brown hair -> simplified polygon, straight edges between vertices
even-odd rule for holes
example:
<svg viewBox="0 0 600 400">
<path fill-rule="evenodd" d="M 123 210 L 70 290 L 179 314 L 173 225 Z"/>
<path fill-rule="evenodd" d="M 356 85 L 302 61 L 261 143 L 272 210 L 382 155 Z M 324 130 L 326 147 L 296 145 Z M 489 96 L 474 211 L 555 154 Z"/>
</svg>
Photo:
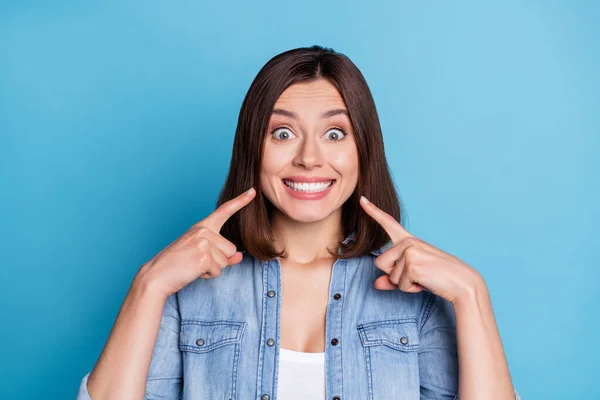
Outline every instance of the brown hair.
<svg viewBox="0 0 600 400">
<path fill-rule="evenodd" d="M 373 97 L 361 72 L 348 57 L 329 48 L 315 46 L 292 49 L 275 56 L 264 65 L 253 81 L 243 101 L 239 115 L 228 176 L 218 198 L 217 207 L 253 186 L 257 192 L 254 199 L 226 222 L 220 231 L 221 235 L 233 243 L 240 251 L 245 250 L 258 259 L 267 260 L 287 256 L 286 252 L 277 253 L 273 243 L 274 239 L 270 223 L 270 216 L 274 205 L 260 192 L 260 171 L 262 163 L 264 140 L 273 108 L 281 93 L 292 84 L 324 78 L 331 82 L 340 93 L 347 107 L 356 141 L 360 168 L 357 187 L 351 196 L 342 206 L 342 221 L 344 237 L 354 233 L 354 240 L 345 244 L 340 242 L 340 249 L 330 253 L 333 257 L 342 258 L 355 257 L 378 249 L 389 242 L 389 237 L 382 227 L 365 212 L 359 202 L 361 194 L 401 223 L 400 202 L 386 161 L 380 124 Z"/>
</svg>

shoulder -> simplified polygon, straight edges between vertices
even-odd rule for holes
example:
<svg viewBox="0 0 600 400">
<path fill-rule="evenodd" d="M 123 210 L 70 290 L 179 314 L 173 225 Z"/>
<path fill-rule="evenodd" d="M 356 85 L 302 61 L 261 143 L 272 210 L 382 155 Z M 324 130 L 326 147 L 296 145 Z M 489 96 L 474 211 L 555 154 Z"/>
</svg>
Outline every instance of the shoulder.
<svg viewBox="0 0 600 400">
<path fill-rule="evenodd" d="M 427 290 L 416 293 L 403 292 L 399 289 L 391 290 L 382 290 L 375 288 L 374 281 L 386 273 L 375 265 L 375 259 L 390 246 L 389 242 L 385 247 L 356 258 L 350 260 L 357 265 L 357 272 L 362 278 L 365 294 L 363 301 L 367 306 L 376 306 L 387 309 L 399 315 L 410 316 L 418 320 L 419 331 L 432 325 L 455 326 L 454 309 L 452 303 L 437 295 Z"/>
<path fill-rule="evenodd" d="M 431 292 L 425 290 L 421 292 L 425 294 L 424 300 L 420 311 L 419 324 L 419 328 L 422 333 L 430 329 L 455 329 L 456 324 L 453 304 L 441 297 Z"/>
<path fill-rule="evenodd" d="M 189 298 L 197 299 L 200 297 L 204 297 L 212 295 L 227 296 L 227 294 L 240 289 L 244 287 L 256 277 L 260 268 L 260 261 L 256 259 L 248 253 L 244 251 L 242 260 L 236 264 L 230 265 L 222 269 L 219 276 L 211 278 L 198 278 L 191 282 L 179 291 L 178 294 L 180 301 Z"/>
<path fill-rule="evenodd" d="M 409 293 L 401 292 L 398 288 L 397 292 L 405 293 L 397 296 L 411 299 L 412 306 L 419 308 L 418 312 L 419 328 L 423 329 L 429 321 L 429 324 L 443 324 L 447 326 L 455 326 L 454 311 L 452 303 L 437 295 L 429 291 L 425 290 L 418 293 Z M 377 278 L 385 273 L 377 268 L 375 264 L 375 259 L 394 245 L 390 239 L 386 244 L 364 256 L 367 261 L 371 264 L 371 268 L 378 271 L 374 274 Z"/>
<path fill-rule="evenodd" d="M 437 296 L 426 290 L 416 293 L 405 292 L 399 289 L 383 290 L 375 288 L 375 280 L 387 274 L 375 265 L 376 254 L 366 254 L 358 257 L 347 259 L 348 267 L 346 282 L 352 282 L 351 289 L 358 291 L 353 294 L 363 310 L 377 310 L 376 314 L 414 319 L 416 321 L 423 321 L 430 317 L 432 312 L 439 306 Z"/>
</svg>

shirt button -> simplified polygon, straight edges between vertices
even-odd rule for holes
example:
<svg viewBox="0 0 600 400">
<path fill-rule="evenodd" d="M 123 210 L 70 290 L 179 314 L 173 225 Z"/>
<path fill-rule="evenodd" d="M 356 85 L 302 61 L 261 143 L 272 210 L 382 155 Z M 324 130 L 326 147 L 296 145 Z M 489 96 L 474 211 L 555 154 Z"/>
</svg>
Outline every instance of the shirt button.
<svg viewBox="0 0 600 400">
<path fill-rule="evenodd" d="M 267 297 L 273 298 L 275 296 L 275 292 L 273 290 L 269 290 L 267 294 L 269 296 Z"/>
<path fill-rule="evenodd" d="M 341 294 L 339 293 L 336 293 L 336 295 L 335 293 L 333 297 L 335 300 L 339 300 L 341 298 Z"/>
<path fill-rule="evenodd" d="M 331 344 L 335 346 L 337 345 L 339 341 L 338 340 L 337 338 L 333 338 L 331 341 Z"/>
<path fill-rule="evenodd" d="M 408 342 L 408 338 L 403 336 L 400 340 L 402 344 L 407 344 Z"/>
<path fill-rule="evenodd" d="M 261 400 L 269 400 L 270 398 L 271 397 L 267 394 L 263 394 L 261 397 Z"/>
<path fill-rule="evenodd" d="M 270 338 L 267 341 L 267 345 L 269 346 L 273 346 L 275 342 L 274 339 Z"/>
<path fill-rule="evenodd" d="M 199 346 L 203 346 L 205 342 L 203 339 L 198 339 L 196 342 L 197 345 Z"/>
<path fill-rule="evenodd" d="M 334 400 L 340 400 L 342 399 L 338 396 L 335 396 L 331 399 Z"/>
</svg>

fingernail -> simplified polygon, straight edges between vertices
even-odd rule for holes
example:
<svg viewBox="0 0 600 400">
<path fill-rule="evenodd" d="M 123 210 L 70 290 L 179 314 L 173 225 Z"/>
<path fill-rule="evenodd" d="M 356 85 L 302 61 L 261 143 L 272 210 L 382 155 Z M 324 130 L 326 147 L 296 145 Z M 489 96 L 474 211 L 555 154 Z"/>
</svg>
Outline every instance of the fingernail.
<svg viewBox="0 0 600 400">
<path fill-rule="evenodd" d="M 365 202 L 364 203 L 364 204 L 368 204 L 370 203 L 368 199 L 364 196 L 361 196 L 361 201 Z"/>
<path fill-rule="evenodd" d="M 251 194 L 253 193 L 255 189 L 253 187 L 251 188 L 247 191 L 246 190 L 246 194 Z"/>
</svg>

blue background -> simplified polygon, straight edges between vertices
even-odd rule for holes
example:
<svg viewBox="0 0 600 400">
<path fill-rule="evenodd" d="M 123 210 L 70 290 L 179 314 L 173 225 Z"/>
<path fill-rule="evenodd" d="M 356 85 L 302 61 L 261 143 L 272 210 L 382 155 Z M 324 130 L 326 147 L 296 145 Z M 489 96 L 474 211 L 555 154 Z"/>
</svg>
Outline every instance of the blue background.
<svg viewBox="0 0 600 400">
<path fill-rule="evenodd" d="M 238 113 L 244 96 L 255 74 L 272 56 L 291 48 L 321 44 L 348 55 L 364 73 L 372 90 L 382 122 L 387 156 L 408 216 L 406 228 L 419 237 L 459 257 L 479 270 L 487 281 L 515 385 L 525 399 L 598 399 L 600 362 L 598 340 L 600 305 L 598 247 L 600 147 L 600 5 L 593 1 L 499 1 L 492 4 L 475 1 L 438 2 L 374 1 L 370 3 L 342 1 L 264 2 L 102 1 L 8 1 L 0 4 L 0 219 L 1 223 L 0 314 L 0 399 L 74 399 L 81 378 L 92 368 L 103 347 L 131 281 L 140 266 L 212 210 L 229 165 Z"/>
</svg>

